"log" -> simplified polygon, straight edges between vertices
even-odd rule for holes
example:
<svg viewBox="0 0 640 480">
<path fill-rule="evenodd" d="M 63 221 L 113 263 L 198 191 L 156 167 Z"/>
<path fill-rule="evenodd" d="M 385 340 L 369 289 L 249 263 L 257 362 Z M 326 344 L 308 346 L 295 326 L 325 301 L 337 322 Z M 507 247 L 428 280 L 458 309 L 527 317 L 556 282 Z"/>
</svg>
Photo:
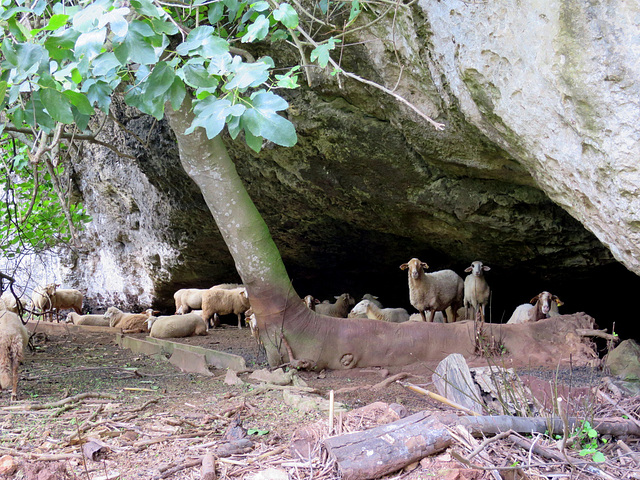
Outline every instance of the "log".
<svg viewBox="0 0 640 480">
<path fill-rule="evenodd" d="M 483 414 L 483 405 L 480 392 L 478 387 L 473 380 L 468 366 L 464 357 L 460 354 L 455 353 L 449 355 L 439 363 L 432 377 L 432 380 L 439 394 L 453 402 L 466 408 L 478 414 Z"/>
<path fill-rule="evenodd" d="M 453 440 L 446 427 L 434 416 L 429 416 L 427 412 L 420 412 L 400 420 L 365 431 L 351 433 L 326 439 L 323 444 L 330 457 L 334 459 L 343 480 L 363 480 L 377 478 L 400 469 L 425 457 L 439 452 L 447 448 Z"/>
</svg>

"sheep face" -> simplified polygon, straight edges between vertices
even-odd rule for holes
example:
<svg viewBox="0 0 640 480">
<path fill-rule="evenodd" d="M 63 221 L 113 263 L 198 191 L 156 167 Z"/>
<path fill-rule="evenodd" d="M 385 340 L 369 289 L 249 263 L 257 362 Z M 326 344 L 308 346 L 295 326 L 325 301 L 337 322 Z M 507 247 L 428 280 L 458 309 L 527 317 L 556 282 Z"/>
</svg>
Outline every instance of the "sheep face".
<svg viewBox="0 0 640 480">
<path fill-rule="evenodd" d="M 478 277 L 482 276 L 485 271 L 489 271 L 490 269 L 491 268 L 485 265 L 480 261 L 475 261 L 464 271 Z"/>
<path fill-rule="evenodd" d="M 537 296 L 532 299 L 530 303 L 534 304 L 537 302 L 540 307 L 540 311 L 547 317 L 551 309 L 552 302 L 555 302 L 559 306 L 563 305 L 563 302 L 556 296 L 546 291 L 543 291 Z"/>
<path fill-rule="evenodd" d="M 403 270 L 409 269 L 409 276 L 417 280 L 424 271 L 429 268 L 427 263 L 423 262 L 416 258 L 412 258 L 409 262 L 401 265 L 400 268 Z"/>
</svg>

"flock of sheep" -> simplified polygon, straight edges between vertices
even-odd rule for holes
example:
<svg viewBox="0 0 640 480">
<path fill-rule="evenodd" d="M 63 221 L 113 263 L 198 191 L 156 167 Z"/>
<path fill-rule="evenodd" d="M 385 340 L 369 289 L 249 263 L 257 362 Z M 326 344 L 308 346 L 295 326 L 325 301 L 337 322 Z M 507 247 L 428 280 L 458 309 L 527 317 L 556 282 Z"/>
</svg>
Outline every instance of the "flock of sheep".
<svg viewBox="0 0 640 480">
<path fill-rule="evenodd" d="M 258 338 L 256 317 L 252 313 L 246 289 L 240 284 L 220 284 L 208 289 L 180 289 L 174 295 L 176 315 L 157 316 L 151 308 L 142 313 L 125 313 L 113 305 L 102 315 L 82 315 L 83 293 L 74 289 L 60 289 L 58 284 L 49 284 L 35 289 L 29 310 L 52 321 L 52 313 L 67 309 L 73 310 L 67 317 L 67 322 L 78 325 L 106 326 L 119 328 L 125 333 L 148 333 L 153 338 L 186 337 L 196 335 L 207 335 L 209 329 L 220 325 L 219 315 L 236 314 L 238 319 L 238 328 L 242 328 L 243 314 L 251 328 L 252 336 Z M 411 315 L 403 308 L 384 308 L 375 296 L 366 293 L 358 304 L 347 292 L 335 298 L 335 302 L 320 301 L 309 295 L 303 299 L 307 307 L 319 314 L 333 317 L 354 318 L 360 317 L 398 323 L 407 321 L 454 322 L 458 319 L 483 319 L 491 291 L 483 273 L 491 269 L 480 261 L 475 261 L 464 271 L 470 274 L 464 280 L 452 270 L 426 272 L 428 265 L 415 257 L 399 267 L 408 271 L 410 304 L 420 313 Z M 12 400 L 17 396 L 17 370 L 30 337 L 18 314 L 21 309 L 12 293 L 5 292 L 0 299 L 0 390 L 12 386 Z M 519 323 L 532 322 L 558 314 L 558 306 L 563 304 L 556 296 L 544 291 L 532 299 L 530 303 L 518 306 L 507 323 Z"/>
</svg>

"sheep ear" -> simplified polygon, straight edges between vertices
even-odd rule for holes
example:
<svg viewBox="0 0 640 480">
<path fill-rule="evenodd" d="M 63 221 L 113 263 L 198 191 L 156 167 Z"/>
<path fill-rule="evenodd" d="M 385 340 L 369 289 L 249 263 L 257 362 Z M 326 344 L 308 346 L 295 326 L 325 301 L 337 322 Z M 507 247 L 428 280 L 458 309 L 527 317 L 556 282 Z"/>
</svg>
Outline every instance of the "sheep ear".
<svg viewBox="0 0 640 480">
<path fill-rule="evenodd" d="M 320 304 L 320 300 L 316 298 L 314 298 L 313 303 L 318 304 Z"/>
<path fill-rule="evenodd" d="M 483 265 L 483 270 L 486 271 L 492 270 L 491 269 L 491 268 L 485 265 L 484 267 Z"/>
<path fill-rule="evenodd" d="M 529 303 L 534 304 L 539 300 L 540 296 L 540 294 L 531 299 Z"/>
<path fill-rule="evenodd" d="M 469 273 L 472 272 L 473 268 L 471 267 L 469 267 L 464 270 L 464 271 Z"/>
<path fill-rule="evenodd" d="M 405 263 L 401 265 L 400 268 L 400 269 L 405 270 L 408 268 L 408 263 Z"/>
<path fill-rule="evenodd" d="M 553 296 L 552 298 L 556 303 L 558 307 L 563 305 L 564 304 L 557 296 Z"/>
<path fill-rule="evenodd" d="M 426 270 L 427 269 L 429 268 L 428 264 L 426 262 L 422 262 L 421 265 L 422 268 Z"/>
</svg>

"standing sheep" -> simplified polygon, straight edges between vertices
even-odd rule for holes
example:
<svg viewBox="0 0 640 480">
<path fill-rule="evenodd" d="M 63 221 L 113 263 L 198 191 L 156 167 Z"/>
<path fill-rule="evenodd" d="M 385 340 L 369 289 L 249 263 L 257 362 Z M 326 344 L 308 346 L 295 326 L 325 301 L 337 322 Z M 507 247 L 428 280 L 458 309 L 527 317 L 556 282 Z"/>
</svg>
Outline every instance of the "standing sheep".
<svg viewBox="0 0 640 480">
<path fill-rule="evenodd" d="M 160 317 L 151 316 L 147 319 L 147 323 L 150 337 L 159 338 L 174 338 L 187 337 L 197 335 L 207 335 L 208 330 L 207 325 L 203 320 L 201 316 L 196 313 L 192 313 L 181 315 L 159 316 Z"/>
<path fill-rule="evenodd" d="M 553 305 L 555 302 L 556 307 L 563 305 L 563 302 L 556 296 L 546 291 L 543 291 L 529 302 L 531 303 L 519 305 L 507 322 L 509 324 L 517 324 L 522 323 L 535 322 L 553 315 L 554 308 Z"/>
<path fill-rule="evenodd" d="M 57 317 L 59 311 L 66 309 L 73 309 L 79 316 L 82 312 L 83 295 L 79 290 L 73 289 L 58 289 L 58 284 L 52 283 L 45 286 L 37 288 L 34 292 L 32 300 L 34 308 L 39 310 L 40 314 L 45 314 L 45 317 L 52 321 L 51 310 L 55 311 Z"/>
<path fill-rule="evenodd" d="M 464 280 L 464 296 L 465 318 L 475 318 L 479 309 L 481 311 L 483 321 L 485 317 L 485 308 L 489 300 L 490 294 L 490 288 L 484 275 L 484 271 L 489 271 L 490 267 L 486 266 L 480 261 L 473 261 L 471 266 L 465 269 L 465 272 L 470 273 Z M 470 309 L 473 309 L 473 317 L 470 316 Z"/>
<path fill-rule="evenodd" d="M 192 288 L 190 289 L 180 289 L 174 294 L 174 298 L 176 307 L 176 314 L 185 314 L 189 313 L 193 310 L 198 310 L 202 308 L 202 293 L 208 289 L 198 289 Z"/>
<path fill-rule="evenodd" d="M 344 293 L 335 297 L 336 299 L 335 303 L 323 303 L 316 305 L 316 313 L 323 315 L 333 317 L 347 318 L 351 308 L 355 306 L 355 301 L 348 293 Z"/>
<path fill-rule="evenodd" d="M 408 277 L 410 296 L 410 302 L 420 313 L 423 321 L 427 321 L 425 312 L 430 310 L 429 322 L 433 322 L 436 311 L 444 312 L 450 305 L 453 313 L 452 322 L 456 321 L 458 308 L 462 306 L 463 302 L 464 282 L 461 277 L 451 270 L 443 270 L 431 273 L 424 273 L 428 265 L 416 258 L 412 258 L 409 262 L 401 265 L 402 270 L 408 269 Z"/>
<path fill-rule="evenodd" d="M 2 310 L 0 313 L 0 390 L 12 387 L 11 400 L 17 400 L 18 367 L 23 359 L 24 351 L 27 347 L 29 335 L 21 320 L 18 315 L 7 310 Z"/>
<path fill-rule="evenodd" d="M 211 328 L 212 325 L 211 320 L 213 317 L 213 326 L 219 325 L 219 320 L 218 315 L 236 314 L 238 318 L 238 328 L 242 330 L 242 314 L 247 311 L 250 307 L 246 289 L 243 287 L 232 289 L 226 289 L 217 287 L 213 287 L 202 293 L 202 307 L 203 313 L 202 317 L 206 324 Z"/>
<path fill-rule="evenodd" d="M 121 310 L 113 306 L 108 308 L 104 315 L 109 321 L 109 326 L 122 329 L 123 333 L 142 333 L 147 331 L 147 325 L 146 323 L 149 317 L 153 314 L 153 310 L 149 309 L 142 313 L 138 314 L 121 312 Z"/>
<path fill-rule="evenodd" d="M 410 317 L 409 313 L 403 308 L 380 308 L 369 300 L 366 306 L 366 313 L 368 318 L 394 323 L 400 323 L 408 321 Z"/>
</svg>

